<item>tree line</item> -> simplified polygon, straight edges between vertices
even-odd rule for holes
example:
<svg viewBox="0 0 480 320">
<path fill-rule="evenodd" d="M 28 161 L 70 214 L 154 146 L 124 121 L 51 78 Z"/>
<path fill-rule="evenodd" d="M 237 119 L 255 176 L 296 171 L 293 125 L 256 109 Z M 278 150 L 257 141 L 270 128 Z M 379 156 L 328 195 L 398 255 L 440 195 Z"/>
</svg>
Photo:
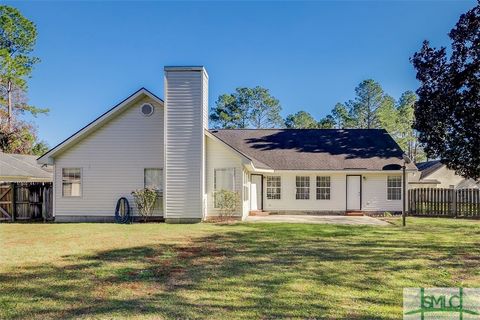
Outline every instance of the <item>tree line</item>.
<svg viewBox="0 0 480 320">
<path fill-rule="evenodd" d="M 344 103 L 337 103 L 328 115 L 318 121 L 307 112 L 303 111 L 288 115 L 284 121 L 280 115 L 281 107 L 279 101 L 270 95 L 267 89 L 257 87 L 252 89 L 238 88 L 235 93 L 220 96 L 211 112 L 211 118 L 216 128 L 269 128 L 276 127 L 299 128 L 385 128 L 412 160 L 421 161 L 427 156 L 432 159 L 440 159 L 443 164 L 465 178 L 480 179 L 480 0 L 476 5 L 461 16 L 455 26 L 448 34 L 451 40 L 451 50 L 447 51 L 446 47 L 433 48 L 426 39 L 420 50 L 413 55 L 410 60 L 416 71 L 416 78 L 421 83 L 415 93 L 408 91 L 402 94 L 398 101 L 384 92 L 380 85 L 372 79 L 362 81 L 355 89 L 355 98 Z"/>
<path fill-rule="evenodd" d="M 282 119 L 280 102 L 263 87 L 237 88 L 233 93 L 220 95 L 211 111 L 210 117 L 215 128 L 271 128 L 275 127 L 300 128 L 385 128 L 414 162 L 424 159 L 426 154 L 430 158 L 438 158 L 451 169 L 467 178 L 480 179 L 480 0 L 472 9 L 461 15 L 457 23 L 449 34 L 452 43 L 450 52 L 445 47 L 433 48 L 426 40 L 421 48 L 411 59 L 420 85 L 416 92 L 407 91 L 397 100 L 385 93 L 380 84 L 371 79 L 362 81 L 355 89 L 355 97 L 343 103 L 337 103 L 327 116 L 317 121 L 307 111 L 299 111 Z M 24 120 L 24 114 L 39 115 L 48 113 L 49 109 L 36 107 L 28 103 L 27 95 L 28 91 L 27 81 L 39 59 L 32 54 L 37 38 L 37 30 L 35 24 L 22 15 L 16 8 L 0 4 L 0 151 L 13 153 L 42 154 L 49 146 L 38 140 L 34 123 Z"/>
<path fill-rule="evenodd" d="M 425 159 L 425 155 L 418 142 L 417 133 L 412 127 L 414 122 L 414 107 L 417 97 L 414 92 L 408 91 L 402 94 L 398 101 L 384 92 L 380 84 L 372 79 L 368 79 L 361 82 L 355 89 L 355 98 L 344 103 L 337 103 L 328 115 L 318 121 L 309 113 L 303 110 L 288 115 L 284 120 L 280 114 L 282 109 L 279 100 L 272 96 L 269 90 L 258 86 L 253 88 L 237 88 L 234 93 L 220 95 L 210 113 L 210 118 L 215 128 L 255 128 L 259 129 L 264 128 L 329 129 L 335 128 L 342 129 L 353 128 L 372 129 L 385 128 L 412 160 L 419 161 Z"/>
</svg>

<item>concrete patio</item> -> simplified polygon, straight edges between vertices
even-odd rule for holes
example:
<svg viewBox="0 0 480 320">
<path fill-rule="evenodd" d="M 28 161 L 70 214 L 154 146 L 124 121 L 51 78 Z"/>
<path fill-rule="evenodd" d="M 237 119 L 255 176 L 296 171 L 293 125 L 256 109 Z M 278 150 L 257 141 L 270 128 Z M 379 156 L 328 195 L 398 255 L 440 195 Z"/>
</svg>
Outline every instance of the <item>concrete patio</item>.
<svg viewBox="0 0 480 320">
<path fill-rule="evenodd" d="M 303 215 L 271 215 L 267 216 L 248 216 L 245 221 L 248 222 L 260 223 L 264 222 L 269 223 L 284 223 L 286 222 L 293 223 L 326 224 L 354 225 L 388 226 L 389 223 L 372 217 L 364 216 L 325 216 Z"/>
</svg>

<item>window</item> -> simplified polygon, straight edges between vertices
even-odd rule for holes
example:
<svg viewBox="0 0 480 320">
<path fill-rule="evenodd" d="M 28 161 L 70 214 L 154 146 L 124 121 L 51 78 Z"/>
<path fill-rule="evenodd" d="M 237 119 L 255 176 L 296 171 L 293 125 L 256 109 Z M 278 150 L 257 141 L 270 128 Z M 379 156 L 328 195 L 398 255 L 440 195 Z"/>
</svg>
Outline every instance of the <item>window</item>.
<svg viewBox="0 0 480 320">
<path fill-rule="evenodd" d="M 319 200 L 330 200 L 330 177 L 328 176 L 317 176 L 316 179 L 316 199 Z"/>
<path fill-rule="evenodd" d="M 77 197 L 81 196 L 81 168 L 62 168 L 62 193 L 64 197 Z"/>
<path fill-rule="evenodd" d="M 244 171 L 243 178 L 243 183 L 244 181 L 243 187 L 243 191 L 244 201 L 248 201 L 249 199 L 249 189 L 250 177 L 249 173 L 248 173 Z"/>
<path fill-rule="evenodd" d="M 267 199 L 274 200 L 281 199 L 281 177 L 279 176 L 266 176 L 266 189 Z"/>
<path fill-rule="evenodd" d="M 144 169 L 144 187 L 147 187 L 156 189 L 160 192 L 163 191 L 163 182 L 162 184 L 163 176 L 163 170 L 159 168 L 148 168 Z"/>
<path fill-rule="evenodd" d="M 233 168 L 223 168 L 221 169 L 214 169 L 214 198 L 217 191 L 225 190 L 234 191 L 235 191 L 235 169 Z M 214 200 L 214 204 L 215 208 L 218 208 L 217 202 L 215 198 Z"/>
<path fill-rule="evenodd" d="M 297 176 L 296 179 L 296 199 L 302 199 L 307 200 L 309 199 L 310 185 L 310 177 L 306 176 Z"/>
<path fill-rule="evenodd" d="M 152 188 L 156 189 L 158 194 L 157 196 L 157 200 L 153 209 L 153 214 L 160 214 L 163 210 L 163 170 L 159 168 L 144 168 L 144 187 Z"/>
<path fill-rule="evenodd" d="M 400 176 L 388 176 L 387 179 L 387 200 L 401 200 L 402 181 L 402 177 Z"/>
<path fill-rule="evenodd" d="M 145 116 L 147 117 L 152 115 L 154 111 L 154 107 L 149 103 L 144 103 L 141 107 L 141 113 Z"/>
</svg>

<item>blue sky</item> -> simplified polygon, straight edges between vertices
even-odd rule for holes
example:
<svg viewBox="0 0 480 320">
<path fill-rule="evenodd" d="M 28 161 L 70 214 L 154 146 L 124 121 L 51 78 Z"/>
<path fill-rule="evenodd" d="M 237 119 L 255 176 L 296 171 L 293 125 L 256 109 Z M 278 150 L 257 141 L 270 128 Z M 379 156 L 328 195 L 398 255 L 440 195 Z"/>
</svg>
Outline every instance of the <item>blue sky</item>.
<svg viewBox="0 0 480 320">
<path fill-rule="evenodd" d="M 163 65 L 205 65 L 210 75 L 210 107 L 220 94 L 231 92 L 237 87 L 259 85 L 270 89 L 272 94 L 279 99 L 283 107 L 282 116 L 304 109 L 317 118 L 325 116 L 335 104 L 353 98 L 355 86 L 363 79 L 372 78 L 380 82 L 386 92 L 398 98 L 403 91 L 416 89 L 415 73 L 408 60 L 426 38 L 435 46 L 449 45 L 448 33 L 458 19 L 459 15 L 474 6 L 476 1 L 462 1 L 306 2 L 131 2 L 94 1 L 74 2 L 6 2 L 21 10 L 23 14 L 36 23 L 39 35 L 35 54 L 43 60 L 36 68 L 29 83 L 29 96 L 31 104 L 52 109 L 49 116 L 39 116 L 36 120 L 39 136 L 52 147 L 142 86 L 163 97 Z"/>
</svg>

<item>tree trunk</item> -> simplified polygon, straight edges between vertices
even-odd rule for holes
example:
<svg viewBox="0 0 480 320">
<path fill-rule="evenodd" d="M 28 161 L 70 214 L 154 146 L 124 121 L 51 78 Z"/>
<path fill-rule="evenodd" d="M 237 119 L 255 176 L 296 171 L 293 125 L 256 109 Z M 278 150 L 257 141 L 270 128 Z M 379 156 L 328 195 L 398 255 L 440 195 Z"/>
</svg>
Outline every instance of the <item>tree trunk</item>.
<svg viewBox="0 0 480 320">
<path fill-rule="evenodd" d="M 12 84 L 10 80 L 8 80 L 7 89 L 7 104 L 8 102 L 7 126 L 8 131 L 11 132 L 12 128 L 13 116 L 13 112 L 12 93 Z"/>
</svg>

